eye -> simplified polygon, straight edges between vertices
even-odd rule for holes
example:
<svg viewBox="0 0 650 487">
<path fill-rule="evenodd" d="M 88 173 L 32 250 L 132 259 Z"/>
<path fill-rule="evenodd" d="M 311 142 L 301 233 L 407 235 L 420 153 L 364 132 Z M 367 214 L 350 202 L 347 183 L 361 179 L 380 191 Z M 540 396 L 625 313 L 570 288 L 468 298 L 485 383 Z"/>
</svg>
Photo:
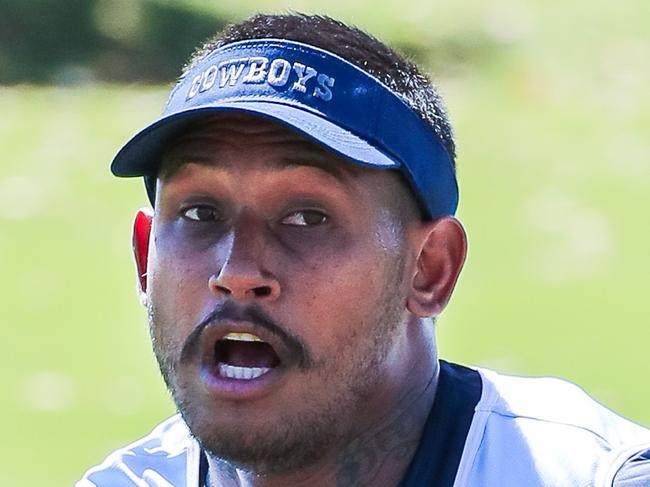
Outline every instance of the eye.
<svg viewBox="0 0 650 487">
<path fill-rule="evenodd" d="M 297 226 L 311 226 L 320 225 L 327 221 L 327 215 L 317 210 L 300 210 L 292 213 L 282 219 L 282 223 L 286 225 Z"/>
<path fill-rule="evenodd" d="M 219 215 L 216 209 L 212 207 L 204 205 L 196 205 L 183 210 L 181 214 L 185 218 L 193 221 L 202 222 L 215 221 L 219 219 Z"/>
</svg>

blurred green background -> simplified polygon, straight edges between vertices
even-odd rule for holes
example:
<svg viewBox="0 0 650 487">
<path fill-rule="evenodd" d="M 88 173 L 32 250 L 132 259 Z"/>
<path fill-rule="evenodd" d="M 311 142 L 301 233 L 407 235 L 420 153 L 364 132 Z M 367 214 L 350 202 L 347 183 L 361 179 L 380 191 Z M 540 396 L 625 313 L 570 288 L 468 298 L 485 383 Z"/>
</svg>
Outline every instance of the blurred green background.
<svg viewBox="0 0 650 487">
<path fill-rule="evenodd" d="M 113 180 L 107 164 L 122 142 L 159 113 L 172 80 L 195 45 L 226 23 L 260 11 L 300 11 L 326 13 L 362 27 L 394 45 L 425 66 L 444 92 L 456 128 L 461 202 L 459 214 L 469 233 L 469 258 L 452 303 L 438 324 L 442 357 L 519 374 L 562 376 L 578 383 L 598 399 L 638 422 L 650 424 L 649 302 L 650 248 L 650 41 L 647 31 L 650 3 L 640 0 L 623 2 L 479 0 L 402 1 L 393 3 L 303 0 L 294 2 L 241 0 L 227 4 L 203 0 L 0 0 L 0 252 L 3 352 L 0 356 L 2 439 L 0 443 L 0 486 L 70 486 L 86 469 L 114 449 L 141 436 L 173 411 L 151 354 L 144 313 L 137 300 L 130 251 L 131 217 L 146 201 L 140 180 Z"/>
</svg>

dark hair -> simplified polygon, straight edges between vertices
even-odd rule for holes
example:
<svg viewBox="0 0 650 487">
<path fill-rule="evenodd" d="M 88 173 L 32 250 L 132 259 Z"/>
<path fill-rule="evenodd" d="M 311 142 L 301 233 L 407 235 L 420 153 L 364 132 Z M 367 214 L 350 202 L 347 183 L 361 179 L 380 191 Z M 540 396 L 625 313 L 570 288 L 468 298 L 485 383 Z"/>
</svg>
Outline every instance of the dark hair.
<svg viewBox="0 0 650 487">
<path fill-rule="evenodd" d="M 348 26 L 327 16 L 292 13 L 271 15 L 265 14 L 258 14 L 239 23 L 228 25 L 220 34 L 209 40 L 194 53 L 184 68 L 183 76 L 188 72 L 205 56 L 215 49 L 241 40 L 265 38 L 279 38 L 301 42 L 323 49 L 338 55 L 378 78 L 402 98 L 432 129 L 445 146 L 453 165 L 455 161 L 455 145 L 451 126 L 445 105 L 437 89 L 417 66 L 375 38 L 357 28 Z"/>
</svg>

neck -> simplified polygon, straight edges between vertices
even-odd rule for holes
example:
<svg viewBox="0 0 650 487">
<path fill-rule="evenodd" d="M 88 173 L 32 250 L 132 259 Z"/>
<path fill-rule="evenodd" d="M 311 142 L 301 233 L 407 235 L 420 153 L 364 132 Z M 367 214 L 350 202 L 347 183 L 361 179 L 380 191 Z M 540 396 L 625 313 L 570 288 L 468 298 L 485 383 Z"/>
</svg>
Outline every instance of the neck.
<svg viewBox="0 0 650 487">
<path fill-rule="evenodd" d="M 416 357 L 405 370 L 406 374 L 401 377 L 406 387 L 399 387 L 396 394 L 387 393 L 374 402 L 383 406 L 377 409 L 383 411 L 373 415 L 372 410 L 367 411 L 369 417 L 362 430 L 343 444 L 339 444 L 324 453 L 318 462 L 296 471 L 269 475 L 238 468 L 224 460 L 208 456 L 209 470 L 209 487 L 365 487 L 396 487 L 402 479 L 417 449 L 423 429 L 434 400 L 439 370 L 435 346 L 426 340 L 418 342 L 423 349 L 411 357 Z"/>
</svg>

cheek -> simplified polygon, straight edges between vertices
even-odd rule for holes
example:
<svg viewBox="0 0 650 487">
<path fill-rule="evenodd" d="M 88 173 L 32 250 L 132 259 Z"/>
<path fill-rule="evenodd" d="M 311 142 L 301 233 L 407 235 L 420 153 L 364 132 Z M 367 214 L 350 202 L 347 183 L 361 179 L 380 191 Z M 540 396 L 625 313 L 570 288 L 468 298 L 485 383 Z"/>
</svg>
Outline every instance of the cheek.
<svg viewBox="0 0 650 487">
<path fill-rule="evenodd" d="M 207 284 L 209 267 L 202 262 L 198 261 L 196 256 L 191 257 L 185 253 L 158 246 L 150 257 L 148 290 L 150 301 L 153 305 L 156 319 L 154 333 L 164 336 L 166 342 L 182 342 L 202 318 L 212 310 L 207 310 L 209 294 Z"/>
<path fill-rule="evenodd" d="M 385 253 L 365 250 L 360 252 L 339 253 L 335 258 L 321 256 L 310 265 L 294 271 L 288 270 L 294 277 L 287 281 L 286 297 L 291 306 L 290 322 L 302 329 L 296 331 L 312 344 L 315 354 L 320 355 L 316 348 L 331 353 L 332 348 L 358 334 L 368 333 L 378 309 L 382 306 L 383 295 L 387 286 L 387 269 L 393 266 Z"/>
</svg>

